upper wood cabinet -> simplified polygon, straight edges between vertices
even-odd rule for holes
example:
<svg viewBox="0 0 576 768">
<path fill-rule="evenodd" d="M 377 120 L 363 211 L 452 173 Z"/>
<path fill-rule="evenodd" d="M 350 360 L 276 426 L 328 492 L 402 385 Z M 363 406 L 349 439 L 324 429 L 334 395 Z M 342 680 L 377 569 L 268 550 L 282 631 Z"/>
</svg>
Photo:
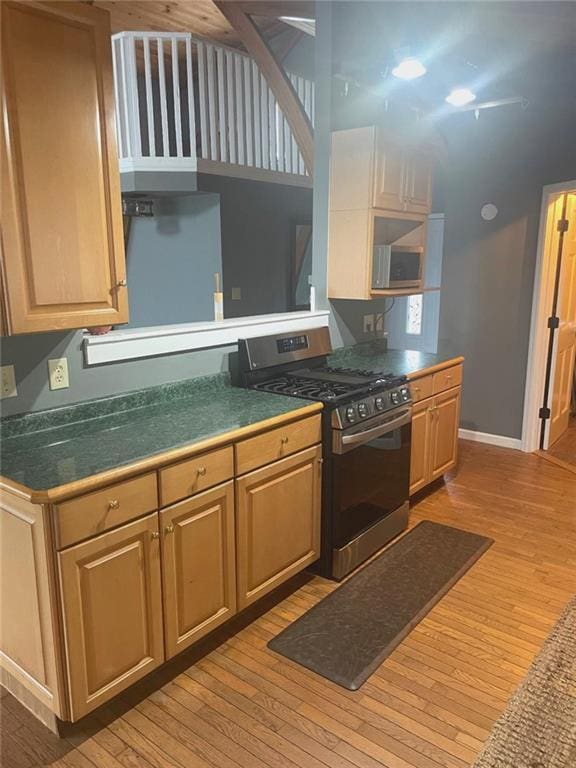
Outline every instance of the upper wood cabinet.
<svg viewBox="0 0 576 768">
<path fill-rule="evenodd" d="M 378 209 L 392 213 L 411 213 L 428 215 L 431 209 L 431 186 L 432 164 L 431 151 L 425 147 L 421 148 L 401 143 L 374 126 L 334 132 L 332 138 L 330 193 L 330 211 Z"/>
<path fill-rule="evenodd" d="M 432 160 L 429 150 L 404 144 L 387 136 L 383 131 L 372 126 L 368 127 L 334 132 L 332 136 L 328 263 L 328 294 L 330 298 L 369 300 L 377 296 L 405 294 L 421 290 L 423 286 L 427 215 L 431 209 L 431 182 Z M 409 284 L 403 286 L 401 278 L 395 287 L 386 286 L 374 264 L 375 246 L 390 246 L 392 255 L 380 258 L 391 258 L 403 249 L 414 248 L 420 253 L 418 276 L 410 277 Z"/>
<path fill-rule="evenodd" d="M 236 613 L 236 573 L 234 507 L 234 482 L 230 481 L 211 490 L 202 492 L 160 512 L 163 562 L 163 586 L 166 656 L 170 658 L 199 639 Z"/>
<path fill-rule="evenodd" d="M 58 555 L 65 631 L 66 657 L 70 684 L 71 719 L 76 720 L 105 702 L 159 665 L 164 660 L 159 535 L 157 513 L 145 517 L 65 550 Z"/>
<path fill-rule="evenodd" d="M 7 327 L 4 332 L 12 334 L 121 323 L 128 321 L 128 311 L 119 178 L 115 130 L 109 13 L 78 2 L 41 3 L 18 3 L 6 1 L 2 3 L 2 96 L 3 108 L 2 145 L 2 277 Z"/>
</svg>

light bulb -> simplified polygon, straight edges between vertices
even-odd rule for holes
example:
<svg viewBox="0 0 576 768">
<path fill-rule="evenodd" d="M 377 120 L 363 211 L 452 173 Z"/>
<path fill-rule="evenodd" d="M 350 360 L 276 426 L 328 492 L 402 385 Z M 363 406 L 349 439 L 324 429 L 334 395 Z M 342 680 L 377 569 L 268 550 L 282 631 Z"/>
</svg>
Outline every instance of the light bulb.
<svg viewBox="0 0 576 768">
<path fill-rule="evenodd" d="M 469 88 L 454 88 L 446 98 L 447 102 L 452 105 L 458 107 L 464 106 L 470 103 L 476 99 L 476 95 Z"/>
<path fill-rule="evenodd" d="M 422 76 L 427 72 L 426 68 L 416 57 L 408 57 L 399 62 L 397 66 L 392 69 L 393 76 L 405 80 L 412 80 Z"/>
</svg>

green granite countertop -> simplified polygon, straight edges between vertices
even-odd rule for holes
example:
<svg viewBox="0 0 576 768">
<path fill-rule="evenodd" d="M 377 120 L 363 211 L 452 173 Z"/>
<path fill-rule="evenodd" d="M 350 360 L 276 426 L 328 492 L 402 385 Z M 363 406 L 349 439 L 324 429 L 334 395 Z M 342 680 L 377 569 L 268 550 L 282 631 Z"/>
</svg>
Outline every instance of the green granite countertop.
<svg viewBox="0 0 576 768">
<path fill-rule="evenodd" d="M 35 491 L 46 491 L 165 452 L 229 433 L 302 408 L 311 404 L 300 399 L 253 391 L 232 386 L 227 375 L 221 374 L 153 388 L 36 413 L 7 417 L 1 420 L 0 468 L 2 476 Z"/>
<path fill-rule="evenodd" d="M 408 350 L 383 350 L 381 345 L 376 342 L 367 342 L 335 350 L 329 357 L 329 365 L 354 368 L 378 372 L 391 373 L 400 376 L 407 376 L 456 359 L 454 354 L 434 354 Z"/>
</svg>

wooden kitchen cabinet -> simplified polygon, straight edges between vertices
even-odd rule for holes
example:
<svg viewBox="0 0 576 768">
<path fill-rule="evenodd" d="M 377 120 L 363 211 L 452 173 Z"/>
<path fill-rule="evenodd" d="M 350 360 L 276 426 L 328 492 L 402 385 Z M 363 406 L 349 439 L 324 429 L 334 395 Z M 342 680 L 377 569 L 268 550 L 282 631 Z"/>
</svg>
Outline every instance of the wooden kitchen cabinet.
<svg viewBox="0 0 576 768">
<path fill-rule="evenodd" d="M 415 493 L 430 482 L 429 462 L 430 448 L 431 418 L 429 412 L 431 405 L 430 401 L 426 400 L 416 403 L 413 408 L 412 423 L 412 436 L 410 478 L 410 494 Z"/>
<path fill-rule="evenodd" d="M 457 365 L 415 380 L 410 384 L 414 402 L 413 410 L 410 485 L 410 495 L 414 494 L 456 466 L 458 457 L 458 434 L 460 417 L 462 366 Z M 433 391 L 438 394 L 422 399 L 421 394 L 426 393 L 431 395 Z M 459 386 L 452 386 L 453 381 Z"/>
<path fill-rule="evenodd" d="M 109 13 L 80 2 L 33 4 L 4 1 L 2 5 L 2 95 L 4 114 L 1 145 L 2 179 L 2 277 L 7 335 L 128 322 L 128 313 L 119 174 L 114 122 L 115 118 Z"/>
<path fill-rule="evenodd" d="M 236 483 L 237 511 L 238 608 L 242 609 L 267 593 L 317 559 L 320 553 L 321 446 L 318 445 L 254 471 L 238 479 Z"/>
<path fill-rule="evenodd" d="M 425 259 L 426 221 L 431 209 L 431 189 L 432 159 L 430 150 L 405 144 L 388 136 L 376 127 L 367 127 L 334 132 L 332 136 L 328 260 L 328 294 L 330 298 L 368 300 L 378 296 L 408 295 L 422 290 Z M 409 287 L 375 287 L 374 274 L 374 246 L 390 246 L 398 250 L 415 249 L 421 254 L 419 279 Z"/>
<path fill-rule="evenodd" d="M 157 512 L 58 553 L 64 626 L 66 663 L 68 671 L 71 719 L 76 720 L 110 699 L 162 663 L 164 659 L 160 559 L 160 543 Z"/>
<path fill-rule="evenodd" d="M 458 430 L 459 426 L 461 389 L 458 387 L 435 397 L 433 409 L 431 413 L 433 422 L 431 433 L 431 440 L 430 451 L 431 461 L 430 466 L 431 480 L 435 480 L 456 465 L 457 459 Z"/>
<path fill-rule="evenodd" d="M 202 492 L 160 512 L 163 564 L 163 591 L 166 655 L 169 659 L 221 624 L 236 612 L 236 558 L 234 512 L 234 483 L 231 481 L 208 491 Z"/>
</svg>

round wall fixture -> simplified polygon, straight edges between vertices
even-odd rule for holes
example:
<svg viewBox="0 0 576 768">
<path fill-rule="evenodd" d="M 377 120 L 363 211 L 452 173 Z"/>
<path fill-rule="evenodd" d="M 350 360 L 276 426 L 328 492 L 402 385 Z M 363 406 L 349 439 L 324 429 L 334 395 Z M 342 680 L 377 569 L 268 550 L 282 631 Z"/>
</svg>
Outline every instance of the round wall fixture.
<svg viewBox="0 0 576 768">
<path fill-rule="evenodd" d="M 483 220 L 487 221 L 491 221 L 497 217 L 498 213 L 498 209 L 495 204 L 490 203 L 486 203 L 488 204 L 483 205 L 481 209 L 481 216 Z"/>
</svg>

